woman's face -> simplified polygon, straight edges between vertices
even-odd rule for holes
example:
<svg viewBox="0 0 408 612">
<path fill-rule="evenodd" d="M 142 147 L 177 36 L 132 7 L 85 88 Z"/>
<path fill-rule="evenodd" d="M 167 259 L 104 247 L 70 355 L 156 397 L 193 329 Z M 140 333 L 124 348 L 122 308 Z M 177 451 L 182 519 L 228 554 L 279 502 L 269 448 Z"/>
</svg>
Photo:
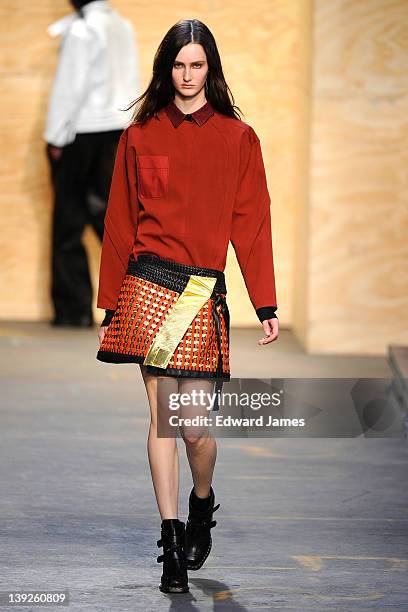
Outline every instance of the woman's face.
<svg viewBox="0 0 408 612">
<path fill-rule="evenodd" d="M 194 43 L 190 43 L 181 48 L 173 64 L 172 73 L 172 82 L 177 92 L 182 96 L 187 98 L 191 98 L 195 96 L 201 91 L 204 86 L 208 70 L 208 65 L 206 55 L 202 45 Z"/>
</svg>

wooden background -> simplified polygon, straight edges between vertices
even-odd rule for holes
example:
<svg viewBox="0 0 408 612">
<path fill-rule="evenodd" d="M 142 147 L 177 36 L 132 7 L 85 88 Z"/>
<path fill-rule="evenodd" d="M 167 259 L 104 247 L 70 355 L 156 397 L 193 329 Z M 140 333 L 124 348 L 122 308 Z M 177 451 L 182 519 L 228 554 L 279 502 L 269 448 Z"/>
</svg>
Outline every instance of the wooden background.
<svg viewBox="0 0 408 612">
<path fill-rule="evenodd" d="M 263 0 L 250 3 L 242 0 L 220 0 L 173 3 L 129 0 L 111 0 L 111 4 L 134 23 L 138 41 L 143 89 L 149 81 L 154 53 L 166 31 L 179 19 L 195 17 L 205 22 L 216 37 L 226 77 L 236 102 L 261 139 L 272 203 L 272 228 L 280 325 L 292 328 L 307 352 L 332 353 L 384 354 L 389 343 L 408 343 L 407 68 L 407 0 Z M 49 172 L 42 136 L 49 93 L 56 64 L 59 40 L 49 38 L 45 27 L 72 10 L 68 0 L 2 0 L 1 7 L 2 90 L 1 105 L 2 162 L 1 167 L 0 219 L 2 231 L 0 319 L 47 321 L 53 316 L 50 298 L 50 227 L 52 204 Z M 232 325 L 259 327 L 249 299 L 231 246 L 226 270 Z M 89 227 L 83 236 L 89 253 L 96 298 L 100 245 Z M 99 322 L 103 313 L 94 309 Z"/>
</svg>

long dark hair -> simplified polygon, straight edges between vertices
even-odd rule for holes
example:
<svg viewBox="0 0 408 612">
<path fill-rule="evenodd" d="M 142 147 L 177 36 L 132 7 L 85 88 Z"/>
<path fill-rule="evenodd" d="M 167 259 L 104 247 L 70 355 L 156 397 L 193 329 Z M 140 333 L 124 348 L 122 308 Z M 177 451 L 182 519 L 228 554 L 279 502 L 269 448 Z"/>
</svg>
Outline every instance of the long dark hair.
<svg viewBox="0 0 408 612">
<path fill-rule="evenodd" d="M 243 113 L 234 103 L 234 98 L 226 82 L 223 72 L 220 58 L 215 40 L 209 28 L 202 22 L 196 19 L 187 19 L 179 21 L 171 27 L 164 37 L 157 50 L 154 58 L 152 78 L 145 92 L 123 110 L 128 110 L 134 106 L 136 107 L 130 123 L 144 123 L 150 118 L 156 115 L 158 111 L 174 99 L 175 91 L 172 81 L 172 70 L 174 61 L 182 47 L 190 43 L 201 44 L 207 56 L 208 70 L 205 86 L 206 98 L 215 110 L 220 113 L 237 119 L 241 119 L 238 113 Z"/>
<path fill-rule="evenodd" d="M 88 4 L 95 0 L 69 0 L 71 4 L 80 17 L 83 18 L 84 16 L 82 9 L 86 4 Z"/>
</svg>

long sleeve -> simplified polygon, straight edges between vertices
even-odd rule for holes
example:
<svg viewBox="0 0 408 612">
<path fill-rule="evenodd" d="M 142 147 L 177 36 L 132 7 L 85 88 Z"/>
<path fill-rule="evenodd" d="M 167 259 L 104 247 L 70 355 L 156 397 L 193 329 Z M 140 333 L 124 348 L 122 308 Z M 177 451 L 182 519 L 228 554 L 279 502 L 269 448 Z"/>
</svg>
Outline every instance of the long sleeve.
<svg viewBox="0 0 408 612">
<path fill-rule="evenodd" d="M 102 246 L 99 276 L 99 284 L 97 302 L 97 307 L 107 310 L 115 310 L 122 282 L 127 270 L 128 263 L 137 232 L 139 208 L 138 203 L 136 181 L 137 183 L 135 151 L 128 143 L 128 134 L 129 128 L 125 128 L 120 137 L 116 155 L 104 225 L 104 234 Z"/>
<path fill-rule="evenodd" d="M 251 302 L 260 321 L 276 317 L 275 312 L 277 308 L 272 241 L 270 205 L 271 201 L 268 191 L 265 171 L 259 138 L 251 126 L 243 134 L 241 144 L 238 186 L 234 205 L 230 239 L 235 251 L 237 258 Z"/>
<path fill-rule="evenodd" d="M 45 128 L 43 136 L 48 143 L 55 146 L 61 147 L 74 141 L 76 136 L 75 125 L 75 120 L 88 91 L 87 87 L 92 57 L 95 52 L 96 38 L 90 35 L 82 21 L 78 19 L 72 23 L 61 42 L 58 62 L 49 101 Z"/>
</svg>

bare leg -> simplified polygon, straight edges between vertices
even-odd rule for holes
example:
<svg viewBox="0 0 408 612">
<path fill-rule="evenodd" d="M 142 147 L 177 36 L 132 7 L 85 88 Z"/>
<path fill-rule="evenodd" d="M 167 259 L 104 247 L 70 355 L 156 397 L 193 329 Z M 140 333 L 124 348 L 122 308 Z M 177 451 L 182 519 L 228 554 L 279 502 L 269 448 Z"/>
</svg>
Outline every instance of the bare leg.
<svg viewBox="0 0 408 612">
<path fill-rule="evenodd" d="M 209 496 L 217 453 L 217 447 L 216 442 L 207 425 L 195 427 L 190 427 L 181 426 L 180 430 L 186 446 L 186 452 L 192 474 L 195 493 L 198 497 L 204 498 Z M 178 392 L 191 394 L 195 389 L 198 392 L 202 391 L 211 394 L 214 392 L 214 381 L 203 379 L 181 379 L 180 377 Z M 211 417 L 211 411 L 207 410 L 205 405 L 194 405 L 190 405 L 181 407 L 182 417 L 192 418 L 197 415 Z"/>
<path fill-rule="evenodd" d="M 139 365 L 145 385 L 150 405 L 151 420 L 150 425 L 147 444 L 148 455 L 154 490 L 160 514 L 162 519 L 178 518 L 179 472 L 179 460 L 177 443 L 175 437 L 164 438 L 157 435 L 158 410 L 160 414 L 160 394 L 158 394 L 158 377 L 147 372 L 146 366 Z M 174 378 L 174 393 L 178 392 L 177 378 Z M 168 384 L 172 384 L 170 378 Z"/>
</svg>

